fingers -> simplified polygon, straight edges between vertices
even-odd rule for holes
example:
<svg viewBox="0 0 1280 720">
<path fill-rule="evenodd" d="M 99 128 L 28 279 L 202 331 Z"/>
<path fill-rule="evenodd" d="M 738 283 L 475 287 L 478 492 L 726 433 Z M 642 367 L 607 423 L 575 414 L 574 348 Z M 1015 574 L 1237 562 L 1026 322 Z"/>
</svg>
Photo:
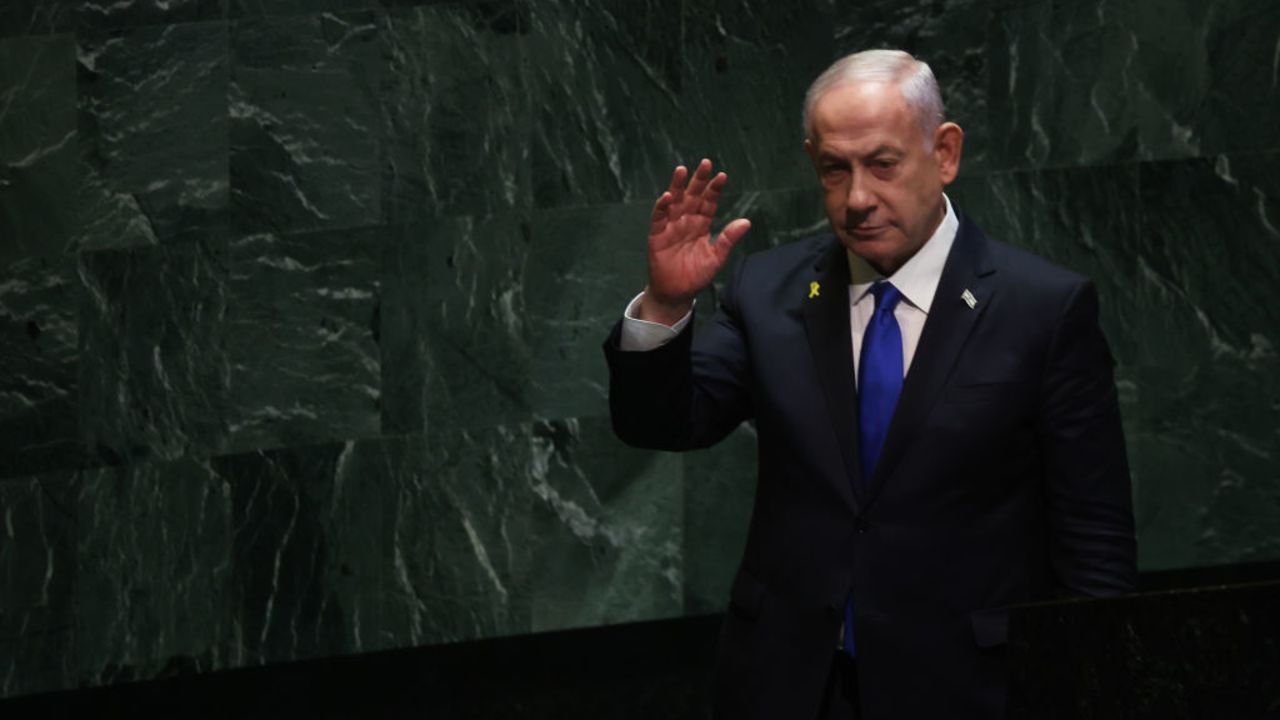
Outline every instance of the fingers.
<svg viewBox="0 0 1280 720">
<path fill-rule="evenodd" d="M 659 233 L 666 227 L 668 221 L 670 209 L 674 201 L 673 195 L 671 191 L 666 191 L 657 200 L 651 214 L 651 224 L 650 233 L 651 235 Z"/>
<path fill-rule="evenodd" d="M 683 201 L 687 178 L 688 178 L 688 169 L 682 165 L 678 165 L 673 172 L 670 184 L 666 192 L 672 196 L 674 202 L 672 203 L 677 205 Z"/>
<path fill-rule="evenodd" d="M 720 172 L 707 185 L 697 212 L 710 220 L 714 217 L 723 189 L 727 182 L 727 176 L 724 172 Z"/>
<path fill-rule="evenodd" d="M 747 233 L 751 226 L 750 220 L 743 218 L 738 218 L 728 224 L 718 236 L 713 248 L 718 260 L 719 264 L 723 265 L 729 253 L 739 240 Z"/>
<path fill-rule="evenodd" d="M 650 234 L 660 233 L 669 224 L 688 214 L 700 215 L 699 221 L 709 228 L 727 181 L 727 175 L 721 172 L 712 177 L 712 162 L 704 157 L 698 164 L 692 173 L 683 165 L 677 166 L 673 171 L 668 188 L 656 201 L 651 216 Z"/>
<path fill-rule="evenodd" d="M 711 174 L 712 166 L 710 159 L 703 158 L 699 163 L 689 183 L 686 191 L 688 195 L 695 198 L 699 198 L 707 187 L 712 178 Z"/>
</svg>

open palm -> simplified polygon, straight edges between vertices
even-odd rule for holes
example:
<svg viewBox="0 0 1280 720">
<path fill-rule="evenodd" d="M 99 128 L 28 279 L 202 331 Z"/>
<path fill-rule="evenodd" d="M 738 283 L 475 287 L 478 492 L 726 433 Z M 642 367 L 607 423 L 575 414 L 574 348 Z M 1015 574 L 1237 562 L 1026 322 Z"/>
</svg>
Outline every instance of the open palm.
<svg viewBox="0 0 1280 720">
<path fill-rule="evenodd" d="M 648 240 L 649 284 L 641 311 L 642 318 L 661 321 L 676 320 L 686 312 L 695 296 L 709 285 L 725 262 L 731 249 L 750 228 L 750 221 L 744 218 L 735 219 L 724 228 L 713 244 L 711 240 L 711 228 L 727 176 L 722 172 L 712 177 L 712 163 L 704 158 L 691 176 L 684 166 L 677 167 L 673 173 L 670 186 L 655 203 Z"/>
</svg>

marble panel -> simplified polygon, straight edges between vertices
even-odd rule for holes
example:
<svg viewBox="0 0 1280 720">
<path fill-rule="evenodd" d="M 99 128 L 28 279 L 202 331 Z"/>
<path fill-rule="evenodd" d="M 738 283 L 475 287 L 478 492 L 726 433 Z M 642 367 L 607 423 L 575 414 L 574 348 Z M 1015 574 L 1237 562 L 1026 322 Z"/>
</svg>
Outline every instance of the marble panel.
<svg viewBox="0 0 1280 720">
<path fill-rule="evenodd" d="M 941 3 L 930 0 L 873 0 L 841 7 L 836 14 L 835 40 L 837 56 L 874 48 L 893 48 L 907 51 L 930 65 L 939 84 L 948 119 L 957 123 L 965 130 L 963 165 L 965 172 L 983 172 L 987 167 L 987 154 L 990 141 L 988 55 L 992 0 L 963 0 Z"/>
<path fill-rule="evenodd" d="M 227 448 L 234 450 L 300 445 L 326 440 L 374 436 L 380 429 L 381 374 L 378 341 L 383 228 L 366 228 L 283 235 L 258 233 L 231 242 L 227 299 L 227 357 L 230 367 Z"/>
<path fill-rule="evenodd" d="M 0 697 L 54 690 L 73 685 L 76 676 L 73 590 L 75 579 L 75 512 L 71 472 L 0 480 L 0 518 L 4 540 L 0 540 Z"/>
<path fill-rule="evenodd" d="M 815 171 L 803 149 L 802 107 L 808 86 L 837 56 L 833 30 L 836 26 L 836 3 L 831 0 L 795 0 L 783 3 L 754 0 L 686 0 L 682 19 L 683 49 L 681 70 L 684 74 L 682 111 L 692 129 L 688 142 L 721 165 L 730 177 L 730 192 L 770 190 L 812 186 Z M 667 186 L 674 159 L 696 164 L 699 155 L 663 155 L 655 148 L 649 152 L 660 170 L 657 182 L 640 193 L 640 197 L 651 199 Z"/>
<path fill-rule="evenodd" d="M 731 584 L 742 557 L 752 510 L 757 479 L 757 440 L 754 426 L 745 423 L 713 448 L 687 454 L 684 459 L 684 560 L 685 566 L 684 615 L 724 612 L 727 606 Z"/>
<path fill-rule="evenodd" d="M 232 579 L 238 625 L 237 664 L 255 664 L 522 633 L 529 631 L 529 583 L 530 439 L 527 427 L 402 437 L 292 448 L 220 457 L 213 463 L 232 488 L 233 555 Z"/>
<path fill-rule="evenodd" d="M 0 6 L 0 37 L 41 35 L 74 30 L 99 30 L 151 25 L 218 20 L 225 16 L 227 0 L 129 0 L 122 2 L 86 2 L 82 0 L 9 0 Z"/>
<path fill-rule="evenodd" d="M 379 163 L 382 141 L 379 104 L 387 69 L 385 35 L 374 12 L 244 19 L 234 22 L 231 32 L 230 115 L 230 158 L 231 202 L 235 229 L 241 233 L 278 232 L 371 225 L 380 220 L 382 206 Z"/>
<path fill-rule="evenodd" d="M 91 457 L 110 463 L 145 457 L 172 459 L 197 451 L 219 448 L 226 435 L 227 395 L 230 375 L 225 346 L 226 303 L 228 270 L 225 241 L 83 253 L 80 260 L 82 290 L 79 344 L 80 432 Z"/>
<path fill-rule="evenodd" d="M 527 390 L 534 413 L 541 418 L 578 417 L 607 417 L 608 376 L 600 345 L 633 296 L 646 286 L 646 238 L 651 207 L 648 203 L 622 204 L 537 211 L 531 220 L 533 252 L 529 253 L 525 284 L 526 313 L 533 360 Z"/>
<path fill-rule="evenodd" d="M 383 616 L 376 636 L 383 646 L 413 646 L 528 633 L 531 629 L 531 570 L 533 527 L 530 518 L 534 502 L 536 436 L 527 423 L 476 430 L 438 429 L 426 435 L 397 438 L 366 444 L 376 460 L 377 493 L 384 503 L 381 559 L 385 598 Z"/>
<path fill-rule="evenodd" d="M 383 265 L 384 299 L 380 316 L 383 377 L 383 433 L 421 432 L 449 428 L 478 428 L 529 420 L 534 416 L 531 404 L 527 265 L 532 261 L 529 225 L 508 214 L 486 218 L 441 218 L 432 223 L 399 227 L 399 236 L 387 242 Z"/>
<path fill-rule="evenodd" d="M 85 471 L 79 476 L 76 499 L 76 633 L 78 680 L 81 684 L 98 685 L 220 669 L 231 665 L 235 624 L 230 605 L 231 541 L 231 489 L 206 461 L 184 459 L 165 463 L 134 463 L 127 467 Z"/>
<path fill-rule="evenodd" d="M 68 31 L 74 28 L 75 22 L 74 8 L 56 0 L 11 0 L 0 5 L 0 37 L 46 35 Z"/>
<path fill-rule="evenodd" d="M 1277 113 L 1277 31 L 1280 27 L 1280 6 L 1266 0 L 1233 0 L 1205 3 L 1192 0 L 1048 1 L 1032 3 L 1001 3 L 990 36 L 991 134 L 1006 140 L 992 150 L 992 167 L 1042 167 L 1201 156 L 1217 153 L 1276 149 L 1280 135 L 1271 119 Z"/>
<path fill-rule="evenodd" d="M 214 471 L 230 489 L 231 548 L 229 578 L 230 601 L 236 624 L 231 659 L 240 666 L 352 653 L 368 649 L 366 625 L 376 626 L 382 608 L 378 592 L 381 575 L 382 501 L 388 488 L 377 488 L 379 479 L 354 452 L 352 443 L 334 443 L 219 457 L 213 460 Z"/>
<path fill-rule="evenodd" d="M 1200 490 L 1189 524 L 1152 523 L 1170 546 L 1152 566 L 1205 565 L 1280 559 L 1280 481 L 1274 472 L 1280 452 L 1280 333 L 1280 181 L 1275 172 L 1280 154 L 1272 153 L 1142 165 L 1140 178 L 1145 230 L 1141 250 L 1143 277 L 1163 304 L 1162 321 L 1144 329 L 1148 348 L 1138 357 L 1139 369 L 1151 373 L 1150 392 L 1141 398 L 1147 427 L 1183 445 L 1182 454 L 1193 454 L 1195 461 L 1174 469 L 1158 487 L 1149 487 L 1143 493 L 1169 511 L 1161 488 L 1182 483 Z"/>
<path fill-rule="evenodd" d="M 692 124 L 684 112 L 681 12 L 654 0 L 605 0 L 552 0 L 531 4 L 524 70 L 531 104 L 533 136 L 531 159 L 534 204 L 540 207 L 650 199 L 665 187 L 673 167 L 680 162 L 692 163 L 710 151 L 693 142 Z"/>
<path fill-rule="evenodd" d="M 129 0 L 125 2 L 89 2 L 64 0 L 65 4 L 75 9 L 78 26 L 82 28 L 118 28 L 148 25 L 164 25 L 202 21 L 221 20 L 226 16 L 228 0 Z"/>
<path fill-rule="evenodd" d="M 228 13 L 231 18 L 346 12 L 365 10 L 376 10 L 391 11 L 422 6 L 470 6 L 478 14 L 492 15 L 497 23 L 513 27 L 526 12 L 526 0 L 225 0 L 228 4 Z"/>
<path fill-rule="evenodd" d="M 65 201 L 77 191 L 78 179 L 75 65 L 75 40 L 69 35 L 0 40 L 0 266 L 25 257 L 48 257 L 63 254 L 75 231 L 80 216 L 74 204 Z"/>
<path fill-rule="evenodd" d="M 85 460 L 78 433 L 78 317 L 80 294 L 75 260 L 68 257 L 51 261 L 33 258 L 12 264 L 0 275 L 0 374 L 0 477 L 38 473 L 57 468 L 75 468 Z"/>
<path fill-rule="evenodd" d="M 607 418 L 540 421 L 533 425 L 532 489 L 537 497 L 533 515 L 534 560 L 533 571 L 533 631 L 540 631 L 674 617 L 682 615 L 684 579 L 683 556 L 682 463 L 680 455 L 628 448 L 615 438 Z"/>
<path fill-rule="evenodd" d="M 225 0 L 228 5 L 228 17 L 234 18 L 311 14 L 326 12 L 347 12 L 376 9 L 389 4 L 386 0 Z"/>
<path fill-rule="evenodd" d="M 801 149 L 800 102 L 808 83 L 831 60 L 832 40 L 828 3 L 819 0 L 781 5 L 734 0 L 700 0 L 684 3 L 679 13 L 660 2 L 591 2 L 559 0 L 532 5 L 527 64 L 535 133 L 532 155 L 535 205 L 542 207 L 624 201 L 649 202 L 667 186 L 673 166 L 709 156 L 728 172 L 736 190 L 787 187 L 808 179 L 808 163 Z"/>
<path fill-rule="evenodd" d="M 482 215 L 530 205 L 529 148 L 531 131 L 527 95 L 524 90 L 522 36 L 528 24 L 517 2 L 438 4 L 389 12 L 382 20 L 387 43 L 387 71 L 381 95 L 387 145 L 381 176 L 386 220 L 395 223 L 417 222 L 442 215 Z"/>
<path fill-rule="evenodd" d="M 225 225 L 229 193 L 227 123 L 227 29 L 224 21 L 139 28 L 113 32 L 83 32 L 78 35 L 79 125 L 82 183 L 78 200 L 83 221 L 76 243 L 82 249 L 114 248 L 207 238 L 218 234 Z"/>
</svg>

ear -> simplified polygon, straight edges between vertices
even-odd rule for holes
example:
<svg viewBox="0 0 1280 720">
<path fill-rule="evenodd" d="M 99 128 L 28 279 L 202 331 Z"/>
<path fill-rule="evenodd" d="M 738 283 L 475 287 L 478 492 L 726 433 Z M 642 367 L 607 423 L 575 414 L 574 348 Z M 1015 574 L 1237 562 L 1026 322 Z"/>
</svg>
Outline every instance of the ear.
<svg viewBox="0 0 1280 720">
<path fill-rule="evenodd" d="M 806 137 L 804 141 L 804 149 L 816 169 L 817 163 L 817 148 L 810 138 Z"/>
<path fill-rule="evenodd" d="M 945 122 L 935 130 L 933 154 L 938 165 L 940 178 L 944 185 L 951 183 L 958 174 L 963 146 L 964 133 L 960 126 L 952 122 Z"/>
</svg>

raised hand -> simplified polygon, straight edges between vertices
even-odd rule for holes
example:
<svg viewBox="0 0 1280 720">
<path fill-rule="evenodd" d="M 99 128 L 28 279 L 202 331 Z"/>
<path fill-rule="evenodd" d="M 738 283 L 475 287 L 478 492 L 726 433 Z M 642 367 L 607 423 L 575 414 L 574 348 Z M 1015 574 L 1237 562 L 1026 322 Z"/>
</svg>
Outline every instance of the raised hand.
<svg viewBox="0 0 1280 720">
<path fill-rule="evenodd" d="M 652 213 L 648 244 L 649 282 L 637 311 L 638 318 L 672 325 L 687 313 L 695 296 L 709 285 L 725 262 L 731 249 L 750 229 L 750 221 L 744 218 L 735 219 L 723 228 L 715 242 L 711 243 L 711 227 L 727 177 L 722 171 L 713 177 L 711 161 L 703 158 L 690 178 L 687 168 L 679 165 L 673 173 L 669 188 L 658 198 Z"/>
</svg>

